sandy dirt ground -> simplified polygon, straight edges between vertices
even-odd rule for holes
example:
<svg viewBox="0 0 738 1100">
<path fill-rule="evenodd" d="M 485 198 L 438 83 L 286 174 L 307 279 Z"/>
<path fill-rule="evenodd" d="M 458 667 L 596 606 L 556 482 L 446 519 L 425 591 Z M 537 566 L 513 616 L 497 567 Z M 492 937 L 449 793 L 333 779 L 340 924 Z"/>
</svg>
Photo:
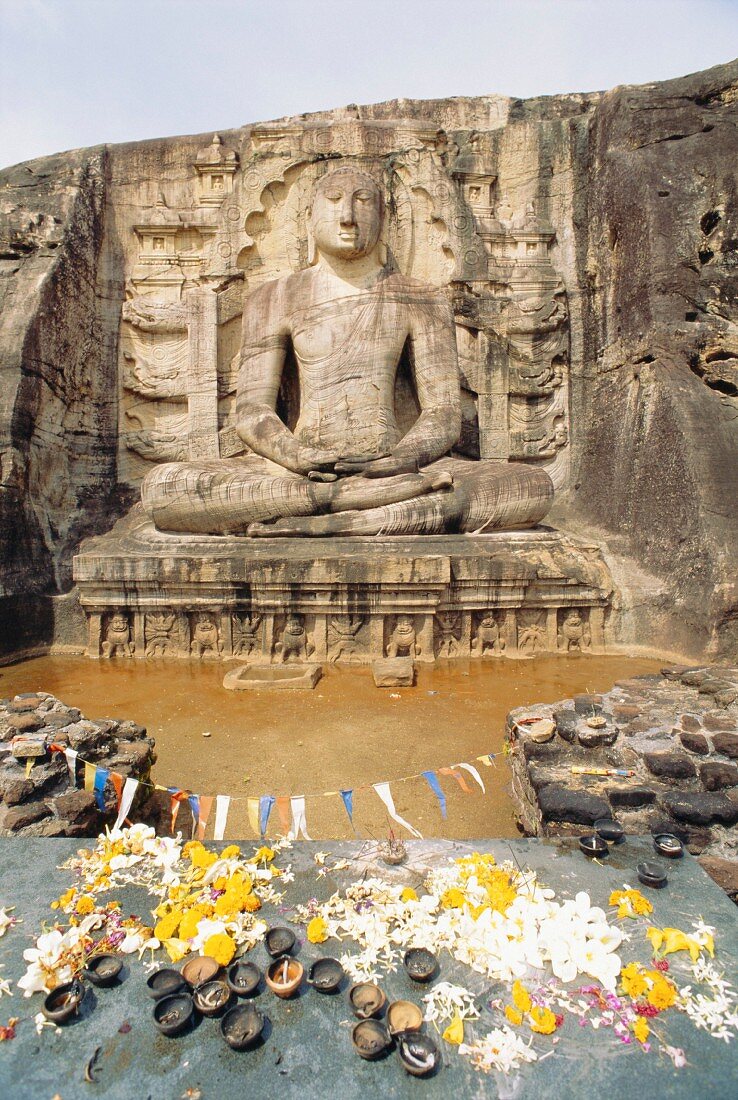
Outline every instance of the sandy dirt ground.
<svg viewBox="0 0 738 1100">
<path fill-rule="evenodd" d="M 245 798 L 262 795 L 307 795 L 307 825 L 312 838 L 349 838 L 354 835 L 337 789 L 354 788 L 354 825 L 360 837 L 386 838 L 391 821 L 371 784 L 389 780 L 397 811 L 428 837 L 457 838 L 516 836 L 506 757 L 497 756 L 494 767 L 483 767 L 474 758 L 503 750 L 506 712 L 517 706 L 555 701 L 583 691 L 607 691 L 621 678 L 658 671 L 663 663 L 649 658 L 607 657 L 544 657 L 531 661 L 443 662 L 419 669 L 414 688 L 376 689 L 369 668 L 329 668 L 313 692 L 276 693 L 228 692 L 221 685 L 226 666 L 214 663 L 113 661 L 94 662 L 83 658 L 44 657 L 0 669 L 0 694 L 5 698 L 24 691 L 47 690 L 89 717 L 130 718 L 143 725 L 156 740 L 158 760 L 153 773 L 156 782 L 204 794 L 233 795 L 226 835 L 250 837 Z M 452 777 L 440 777 L 447 799 L 447 819 L 441 817 L 438 802 L 423 778 L 400 779 L 463 761 L 478 765 L 487 789 L 485 795 L 468 776 L 473 793 L 466 795 Z M 269 833 L 280 833 L 278 814 L 273 810 Z"/>
</svg>

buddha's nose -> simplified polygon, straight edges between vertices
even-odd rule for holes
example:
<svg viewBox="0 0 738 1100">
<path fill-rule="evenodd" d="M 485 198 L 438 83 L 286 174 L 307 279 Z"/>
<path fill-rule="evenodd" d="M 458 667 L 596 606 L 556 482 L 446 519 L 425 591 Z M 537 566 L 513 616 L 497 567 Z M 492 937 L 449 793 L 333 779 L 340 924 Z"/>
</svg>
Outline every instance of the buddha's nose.
<svg viewBox="0 0 738 1100">
<path fill-rule="evenodd" d="M 355 224 L 353 197 L 351 196 L 346 196 L 342 203 L 340 217 L 340 221 L 341 225 L 351 226 Z"/>
</svg>

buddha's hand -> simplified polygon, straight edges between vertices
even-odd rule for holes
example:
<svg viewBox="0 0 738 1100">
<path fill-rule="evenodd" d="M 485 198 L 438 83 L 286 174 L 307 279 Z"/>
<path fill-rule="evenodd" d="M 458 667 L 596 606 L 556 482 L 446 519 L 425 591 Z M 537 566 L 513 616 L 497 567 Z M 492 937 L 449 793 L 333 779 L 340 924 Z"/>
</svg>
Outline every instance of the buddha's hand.
<svg viewBox="0 0 738 1100">
<path fill-rule="evenodd" d="M 339 459 L 338 453 L 320 448 L 304 446 L 298 446 L 295 468 L 297 472 L 307 475 L 313 472 L 331 473 Z"/>
<path fill-rule="evenodd" d="M 370 478 L 378 478 L 389 477 L 400 474 L 418 472 L 417 458 L 399 455 L 390 454 L 377 458 L 367 459 L 356 457 L 346 457 L 337 462 L 334 468 L 336 473 L 342 475 L 358 475 Z"/>
</svg>

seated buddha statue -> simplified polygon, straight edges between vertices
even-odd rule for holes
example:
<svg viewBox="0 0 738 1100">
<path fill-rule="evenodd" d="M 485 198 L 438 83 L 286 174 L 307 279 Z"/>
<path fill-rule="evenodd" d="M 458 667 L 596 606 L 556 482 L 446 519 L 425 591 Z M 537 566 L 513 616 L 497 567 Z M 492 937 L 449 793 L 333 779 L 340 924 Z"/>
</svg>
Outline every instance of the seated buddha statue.
<svg viewBox="0 0 738 1100">
<path fill-rule="evenodd" d="M 236 403 L 236 431 L 251 452 L 241 457 L 212 461 L 171 462 L 157 466 L 145 478 L 141 489 L 144 508 L 160 531 L 241 535 L 256 537 L 298 536 L 413 535 L 531 527 L 540 521 L 550 508 L 554 488 L 546 472 L 533 466 L 451 456 L 461 432 L 461 396 L 453 317 L 444 292 L 387 269 L 380 256 L 384 197 L 374 178 L 352 167 L 343 167 L 325 174 L 316 185 L 310 217 L 310 267 L 262 286 L 245 299 Z M 398 364 L 408 346 L 417 415 L 411 426 L 401 429 L 394 405 Z M 299 416 L 292 431 L 277 412 L 278 398 L 288 356 L 295 362 L 299 386 Z"/>
</svg>

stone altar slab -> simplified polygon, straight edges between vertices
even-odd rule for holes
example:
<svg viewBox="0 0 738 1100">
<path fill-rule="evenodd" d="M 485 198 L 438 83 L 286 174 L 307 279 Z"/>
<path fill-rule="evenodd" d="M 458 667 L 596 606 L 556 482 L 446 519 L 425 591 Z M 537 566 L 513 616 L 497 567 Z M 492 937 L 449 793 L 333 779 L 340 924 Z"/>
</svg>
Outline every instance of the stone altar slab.
<svg viewBox="0 0 738 1100">
<path fill-rule="evenodd" d="M 549 528 L 491 534 L 313 539 L 180 535 L 160 532 L 136 509 L 109 534 L 85 541 L 74 562 L 74 575 L 87 621 L 89 657 L 214 659 L 247 658 L 257 663 L 369 663 L 378 658 L 399 655 L 426 662 L 441 658 L 531 657 L 543 652 L 603 652 L 615 633 L 610 617 L 612 581 L 598 549 Z"/>
<path fill-rule="evenodd" d="M 394 1055 L 377 1063 L 362 1062 L 352 1051 L 345 993 L 326 998 L 304 988 L 298 998 L 282 1002 L 264 991 L 255 1001 L 271 1020 L 271 1032 L 261 1048 L 241 1055 L 227 1049 L 218 1032 L 218 1021 L 203 1019 L 193 1031 L 173 1040 L 162 1037 L 154 1028 L 143 969 L 136 958 L 126 960 L 122 985 L 88 994 L 80 1017 L 60 1033 L 37 1036 L 31 1019 L 42 999 L 3 998 L 3 1016 L 22 1015 L 15 1039 L 0 1045 L 0 1096 L 47 1100 L 56 1093 L 68 1100 L 87 1094 L 107 1100 L 128 1100 L 132 1097 L 178 1100 L 187 1095 L 224 1100 L 244 1096 L 323 1097 L 329 1092 L 348 1100 L 374 1096 L 446 1098 L 451 1095 L 463 1100 L 481 1096 L 520 1097 L 531 1100 L 560 1096 L 568 1100 L 645 1095 L 691 1100 L 696 1096 L 729 1097 L 738 1091 L 738 1068 L 734 1048 L 699 1031 L 681 1013 L 669 1012 L 661 1026 L 667 1042 L 687 1049 L 689 1063 L 679 1071 L 653 1051 L 647 1055 L 577 1027 L 571 1018 L 564 1023 L 554 1054 L 507 1077 L 480 1074 L 446 1046 L 442 1069 L 432 1078 L 417 1082 L 402 1071 Z M 587 890 L 595 904 L 606 905 L 610 891 L 635 880 L 635 864 L 653 852 L 650 838 L 628 838 L 601 867 L 583 857 L 572 840 L 409 841 L 409 862 L 395 869 L 376 860 L 376 846 L 358 843 L 297 843 L 288 856 L 296 876 L 285 902 L 303 904 L 316 893 L 321 900 L 367 873 L 416 886 L 432 865 L 476 851 L 492 851 L 498 860 L 513 859 L 532 869 L 559 894 Z M 69 885 L 69 874 L 56 868 L 80 847 L 79 840 L 0 840 L 0 905 L 16 905 L 15 915 L 25 921 L 0 939 L 1 974 L 15 982 L 25 969 L 21 954 L 50 912 L 47 903 Z M 669 885 L 662 891 L 649 891 L 655 925 L 685 927 L 700 917 L 715 927 L 718 957 L 728 976 L 738 968 L 738 936 L 734 907 L 689 855 L 669 864 Z M 443 955 L 439 979 L 463 984 L 483 1004 L 504 989 Z M 419 1003 L 419 988 L 400 972 L 388 974 L 382 983 L 390 999 L 406 998 Z M 115 892 L 125 910 L 145 914 L 153 901 L 143 890 L 130 888 Z M 345 856 L 350 868 L 316 880 L 313 855 L 319 847 L 329 852 L 328 864 Z M 305 967 L 324 950 L 305 942 L 298 953 Z M 83 1082 L 85 1066 L 98 1048 L 93 1085 Z M 290 914 L 264 906 L 265 920 L 282 923 Z M 262 969 L 268 960 L 262 944 L 249 954 Z M 620 949 L 625 962 L 639 955 L 634 940 Z M 119 1030 L 128 1021 L 131 1031 Z"/>
</svg>

